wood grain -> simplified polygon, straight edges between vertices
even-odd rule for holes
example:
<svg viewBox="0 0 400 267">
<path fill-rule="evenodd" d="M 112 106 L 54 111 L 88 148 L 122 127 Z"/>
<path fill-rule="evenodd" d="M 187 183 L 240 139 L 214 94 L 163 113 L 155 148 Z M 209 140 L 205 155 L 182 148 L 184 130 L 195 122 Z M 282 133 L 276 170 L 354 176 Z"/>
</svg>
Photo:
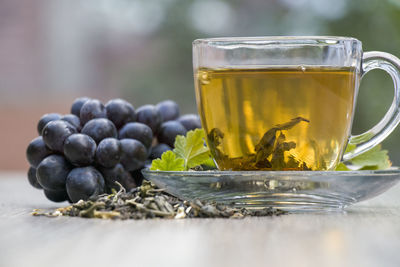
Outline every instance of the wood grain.
<svg viewBox="0 0 400 267">
<path fill-rule="evenodd" d="M 400 184 L 379 197 L 359 204 L 342 213 L 293 214 L 276 217 L 248 218 L 241 220 L 213 219 L 116 221 L 60 217 L 56 218 L 36 217 L 29 215 L 34 208 L 53 208 L 61 206 L 46 200 L 42 192 L 30 187 L 24 173 L 9 173 L 1 172 L 0 180 L 0 266 L 108 266 L 153 266 L 157 267 L 170 266 L 332 266 L 400 266 Z"/>
</svg>

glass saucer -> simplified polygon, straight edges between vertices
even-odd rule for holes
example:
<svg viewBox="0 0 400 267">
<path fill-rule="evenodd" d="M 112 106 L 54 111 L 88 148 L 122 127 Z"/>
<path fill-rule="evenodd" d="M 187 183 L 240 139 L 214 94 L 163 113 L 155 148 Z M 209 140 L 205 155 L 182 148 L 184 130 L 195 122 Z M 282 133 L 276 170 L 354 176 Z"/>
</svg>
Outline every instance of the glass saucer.
<svg viewBox="0 0 400 267">
<path fill-rule="evenodd" d="M 273 207 L 289 211 L 308 211 L 341 210 L 350 205 L 376 196 L 386 191 L 400 181 L 400 168 L 392 168 L 387 170 L 371 171 L 185 171 L 175 172 L 142 170 L 144 177 L 172 195 L 185 200 L 197 199 L 233 205 L 238 207 L 255 208 Z"/>
</svg>

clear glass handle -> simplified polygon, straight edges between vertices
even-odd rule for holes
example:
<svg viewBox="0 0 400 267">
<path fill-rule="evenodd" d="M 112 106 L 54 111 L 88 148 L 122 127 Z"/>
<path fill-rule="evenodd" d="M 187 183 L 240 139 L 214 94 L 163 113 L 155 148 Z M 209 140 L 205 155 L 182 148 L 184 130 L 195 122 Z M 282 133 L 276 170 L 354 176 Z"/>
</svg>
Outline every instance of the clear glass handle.
<svg viewBox="0 0 400 267">
<path fill-rule="evenodd" d="M 364 133 L 359 135 L 350 136 L 349 143 L 357 146 L 354 150 L 343 155 L 343 160 L 345 161 L 349 160 L 362 153 L 372 148 L 382 142 L 395 128 L 399 124 L 400 120 L 400 60 L 396 57 L 388 53 L 373 51 L 375 52 L 367 52 L 363 54 L 362 69 L 362 77 L 371 70 L 376 69 L 381 69 L 387 72 L 392 78 L 394 85 L 394 99 L 388 111 L 380 122 L 371 129 Z"/>
</svg>

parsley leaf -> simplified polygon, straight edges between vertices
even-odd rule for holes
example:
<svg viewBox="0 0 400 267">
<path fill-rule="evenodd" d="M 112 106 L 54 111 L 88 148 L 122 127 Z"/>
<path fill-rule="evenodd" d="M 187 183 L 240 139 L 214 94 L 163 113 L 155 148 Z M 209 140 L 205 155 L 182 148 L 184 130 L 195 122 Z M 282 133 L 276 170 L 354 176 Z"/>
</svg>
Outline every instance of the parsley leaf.
<svg viewBox="0 0 400 267">
<path fill-rule="evenodd" d="M 187 132 L 186 137 L 182 136 L 177 136 L 175 140 L 175 149 L 173 150 L 176 155 L 184 160 L 184 169 L 187 170 L 196 166 L 198 166 L 208 161 L 210 157 L 210 153 L 209 149 L 205 145 L 205 134 L 203 129 L 196 129 L 191 131 Z"/>
<path fill-rule="evenodd" d="M 349 166 L 354 167 L 350 169 L 365 170 L 381 170 L 389 168 L 391 165 L 388 154 L 388 150 L 382 150 L 381 144 L 352 159 L 345 163 L 341 162 L 336 168 L 337 171 L 341 171 L 350 170 Z M 346 152 L 354 150 L 356 146 L 354 145 L 347 145 Z"/>
<path fill-rule="evenodd" d="M 162 154 L 161 159 L 157 159 L 153 160 L 151 165 L 150 170 L 169 171 L 182 171 L 185 169 L 184 166 L 184 159 L 180 158 L 177 158 L 174 152 L 172 151 L 167 151 Z"/>
</svg>

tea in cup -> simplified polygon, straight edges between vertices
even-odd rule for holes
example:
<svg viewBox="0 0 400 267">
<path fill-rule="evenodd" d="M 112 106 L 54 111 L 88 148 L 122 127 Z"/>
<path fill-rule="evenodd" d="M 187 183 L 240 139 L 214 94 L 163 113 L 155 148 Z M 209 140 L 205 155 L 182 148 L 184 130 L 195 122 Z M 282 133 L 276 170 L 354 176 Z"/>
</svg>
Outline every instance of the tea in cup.
<svg viewBox="0 0 400 267">
<path fill-rule="evenodd" d="M 381 52 L 362 52 L 361 42 L 354 38 L 340 37 L 256 37 L 252 38 L 221 38 L 201 39 L 193 41 L 193 52 L 194 74 L 197 105 L 209 148 L 217 166 L 221 170 L 333 170 L 342 159 L 348 160 L 374 147 L 393 131 L 400 119 L 399 105 L 400 101 L 399 80 L 400 60 L 389 54 Z M 368 132 L 355 136 L 351 136 L 351 129 L 360 79 L 368 71 L 378 68 L 388 72 L 395 82 L 395 98 L 391 107 L 381 122 Z M 348 142 L 358 146 L 351 152 L 343 154 Z"/>
</svg>

